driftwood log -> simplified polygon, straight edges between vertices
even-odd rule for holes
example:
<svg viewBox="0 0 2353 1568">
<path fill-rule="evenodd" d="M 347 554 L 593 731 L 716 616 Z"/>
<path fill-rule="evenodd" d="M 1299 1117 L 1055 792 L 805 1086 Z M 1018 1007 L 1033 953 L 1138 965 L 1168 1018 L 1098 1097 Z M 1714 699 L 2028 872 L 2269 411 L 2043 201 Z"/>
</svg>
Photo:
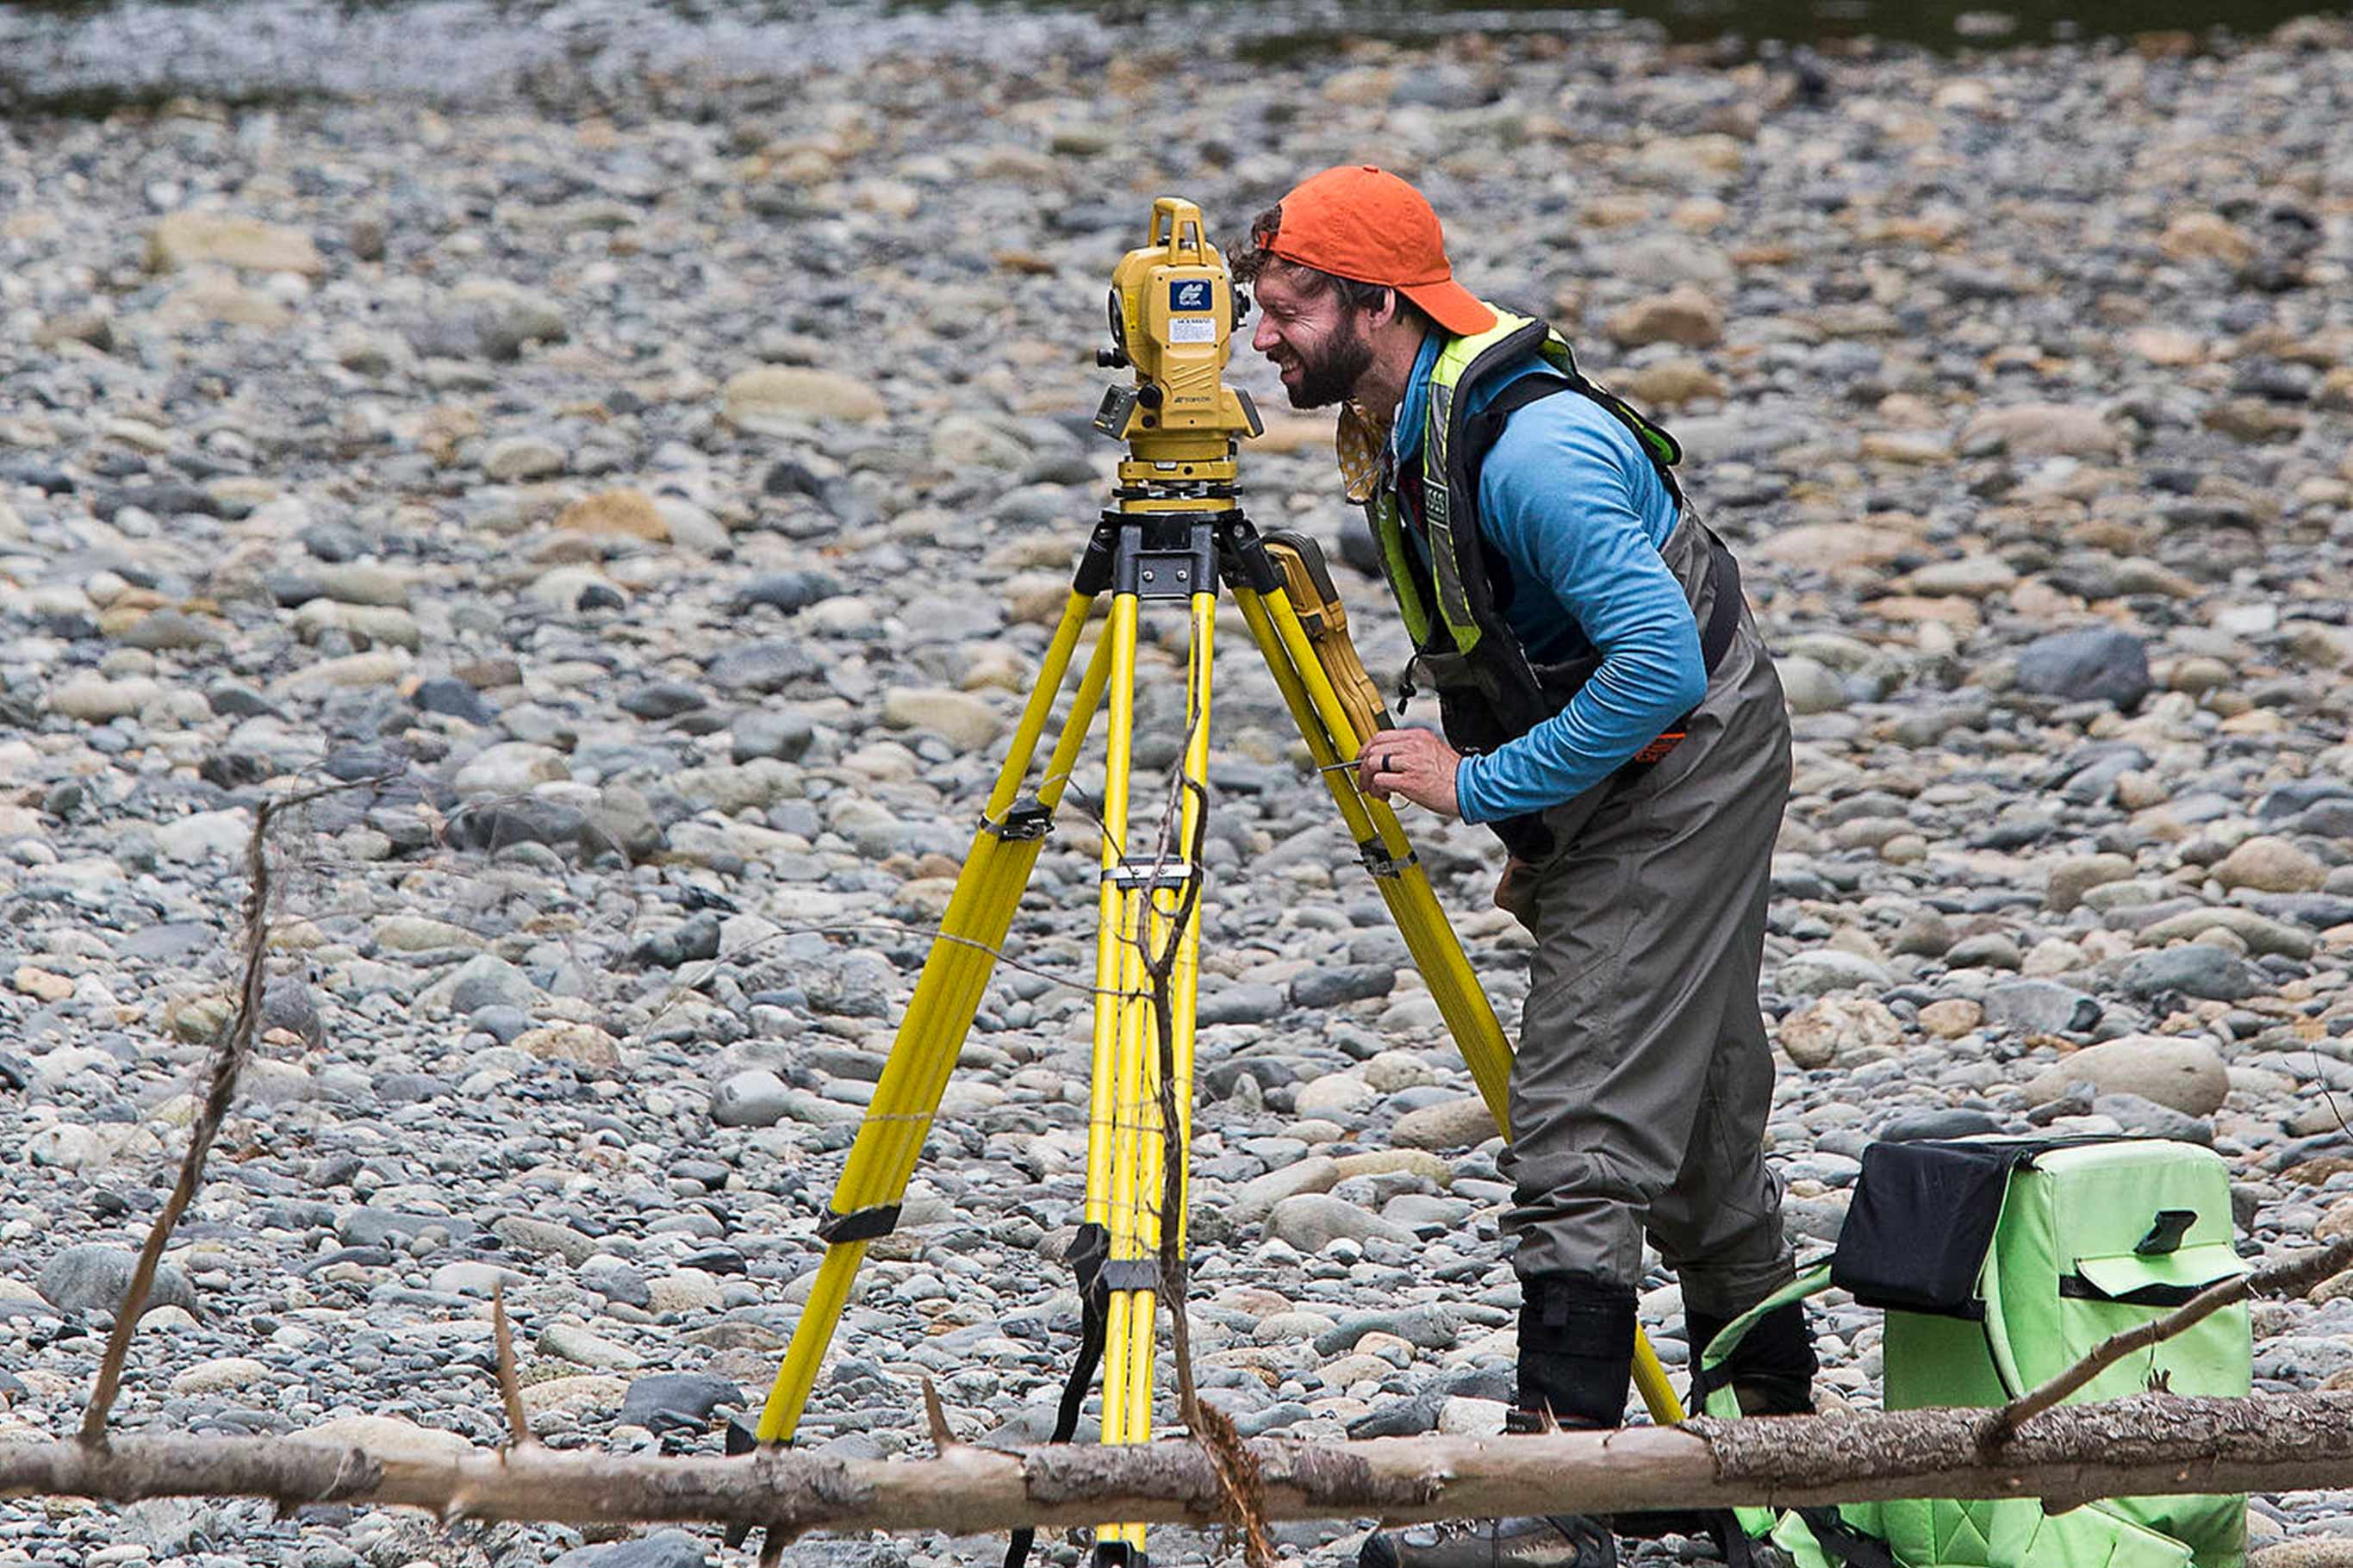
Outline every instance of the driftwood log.
<svg viewBox="0 0 2353 1568">
<path fill-rule="evenodd" d="M 771 1542 L 811 1531 L 939 1530 L 956 1534 L 1116 1521 L 1241 1524 L 1254 1548 L 1266 1520 L 1377 1517 L 1390 1521 L 1537 1512 L 1612 1512 L 1841 1502 L 1910 1497 L 2040 1497 L 2058 1508 L 2110 1496 L 2353 1487 L 2353 1390 L 2230 1399 L 2152 1396 L 2044 1409 L 2132 1344 L 2151 1342 L 2249 1291 L 2296 1295 L 2345 1264 L 2348 1241 L 2216 1290 L 2144 1331 L 2115 1338 L 2062 1377 L 1995 1412 L 1965 1409 L 1719 1422 L 1494 1439 L 1419 1437 L 1327 1444 L 1212 1435 L 1222 1453 L 1197 1442 L 1045 1447 L 1006 1453 L 952 1443 L 927 1387 L 937 1456 L 928 1460 L 840 1461 L 786 1450 L 734 1458 L 623 1458 L 544 1448 L 523 1426 L 502 1301 L 494 1300 L 501 1388 L 512 1428 L 512 1447 L 428 1458 L 282 1438 L 110 1435 L 108 1421 L 153 1266 L 202 1175 L 213 1137 L 231 1101 L 259 1014 L 270 890 L 267 840 L 275 811 L 375 781 L 357 781 L 264 805 L 249 839 L 246 960 L 238 1005 L 216 1042 L 212 1083 L 176 1186 L 144 1247 L 77 1440 L 0 1446 L 0 1499 L 70 1495 L 119 1503 L 171 1496 L 256 1496 L 289 1509 L 325 1502 L 417 1507 L 445 1518 L 599 1524 L 695 1523 L 769 1527 Z"/>
<path fill-rule="evenodd" d="M 1979 1447 L 1984 1412 L 1965 1409 L 1734 1421 L 1483 1439 L 1423 1436 L 1346 1443 L 1252 1439 L 1268 1519 L 1378 1517 L 1391 1521 L 1514 1513 L 1801 1504 L 1908 1497 L 2042 1497 L 2060 1507 L 2113 1495 L 2353 1487 L 2353 1390 L 2227 1399 L 2152 1395 L 2048 1411 L 2023 1424 L 1996 1455 Z M 1201 1447 L 1181 1440 L 1138 1447 L 1070 1446 L 1001 1452 L 957 1444 L 922 1460 L 839 1461 L 786 1450 L 737 1458 L 624 1458 L 530 1447 L 428 1459 L 284 1439 L 121 1436 L 102 1446 L 69 1441 L 0 1447 L 0 1498 L 68 1494 L 121 1503 L 159 1496 L 254 1496 L 291 1507 L 327 1501 L 415 1506 L 448 1518 L 597 1523 L 718 1523 L 770 1526 L 782 1534 L 932 1529 L 960 1534 L 1116 1520 L 1214 1523 L 1221 1517 L 1219 1479 Z"/>
</svg>

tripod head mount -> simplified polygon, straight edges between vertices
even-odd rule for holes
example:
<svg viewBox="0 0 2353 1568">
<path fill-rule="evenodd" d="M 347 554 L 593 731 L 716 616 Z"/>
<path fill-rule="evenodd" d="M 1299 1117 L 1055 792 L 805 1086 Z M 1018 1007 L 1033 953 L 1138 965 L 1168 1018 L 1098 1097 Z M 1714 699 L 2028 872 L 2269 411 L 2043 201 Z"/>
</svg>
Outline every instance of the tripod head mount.
<svg viewBox="0 0 2353 1568">
<path fill-rule="evenodd" d="M 1134 371 L 1134 383 L 1108 388 L 1093 421 L 1097 430 L 1129 446 L 1129 457 L 1119 465 L 1121 510 L 1151 510 L 1174 502 L 1194 507 L 1205 497 L 1231 495 L 1238 440 L 1263 428 L 1248 395 L 1222 384 L 1237 315 L 1248 312 L 1247 298 L 1238 302 L 1225 258 L 1208 240 L 1198 205 L 1180 198 L 1162 196 L 1154 203 L 1146 244 L 1127 253 L 1114 269 L 1109 294 L 1110 348 L 1097 353 L 1099 365 Z"/>
</svg>

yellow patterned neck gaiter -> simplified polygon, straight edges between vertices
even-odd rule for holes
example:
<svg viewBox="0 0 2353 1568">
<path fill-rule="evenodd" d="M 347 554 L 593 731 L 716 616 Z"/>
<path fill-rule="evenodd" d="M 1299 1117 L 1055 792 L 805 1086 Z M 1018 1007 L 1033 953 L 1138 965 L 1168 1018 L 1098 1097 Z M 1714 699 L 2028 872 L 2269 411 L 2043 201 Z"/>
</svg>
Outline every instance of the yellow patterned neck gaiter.
<svg viewBox="0 0 2353 1568">
<path fill-rule="evenodd" d="M 1335 454 L 1344 488 L 1350 501 L 1360 504 L 1370 501 L 1381 479 L 1389 435 L 1388 428 L 1376 424 L 1353 400 L 1342 405 L 1335 426 Z"/>
</svg>

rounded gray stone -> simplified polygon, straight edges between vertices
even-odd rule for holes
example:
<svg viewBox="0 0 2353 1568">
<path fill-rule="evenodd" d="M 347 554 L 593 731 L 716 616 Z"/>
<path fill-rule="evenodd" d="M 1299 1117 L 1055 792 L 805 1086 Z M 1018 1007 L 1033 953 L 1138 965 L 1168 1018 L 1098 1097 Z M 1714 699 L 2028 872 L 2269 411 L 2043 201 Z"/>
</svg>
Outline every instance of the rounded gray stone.
<svg viewBox="0 0 2353 1568">
<path fill-rule="evenodd" d="M 711 1568 L 709 1551 L 702 1542 L 680 1530 L 663 1530 L 640 1539 L 575 1548 L 554 1559 L 554 1568 Z"/>
<path fill-rule="evenodd" d="M 2210 1116 L 2221 1106 L 2229 1091 L 2228 1073 L 2221 1056 L 2209 1044 L 2185 1037 L 2136 1035 L 2093 1046 L 2066 1057 L 2031 1080 L 2025 1090 L 2030 1100 L 2046 1102 L 2063 1097 L 2073 1083 L 2088 1082 L 2101 1094 L 2133 1095 L 2193 1117 Z"/>
<path fill-rule="evenodd" d="M 1265 1223 L 1265 1234 L 1308 1253 L 1319 1251 L 1333 1239 L 1345 1238 L 1357 1241 L 1377 1238 L 1409 1244 L 1417 1239 L 1412 1232 L 1365 1209 L 1326 1194 L 1299 1194 L 1275 1204 Z"/>
<path fill-rule="evenodd" d="M 2171 991 L 2203 999 L 2229 1002 L 2243 1000 L 2264 989 L 2258 973 L 2244 961 L 2219 947 L 2193 942 L 2138 956 L 2126 965 L 2120 978 L 2126 992 L 2145 1001 Z"/>
<path fill-rule="evenodd" d="M 1833 949 L 1818 949 L 1784 959 L 1775 971 L 1774 988 L 1789 996 L 1815 996 L 1847 989 L 1884 986 L 1890 983 L 1889 973 L 1883 966 L 1859 955 Z"/>
<path fill-rule="evenodd" d="M 2053 634 L 2035 640 L 2019 653 L 2016 681 L 2026 691 L 2073 700 L 2104 699 L 2123 709 L 2136 706 L 2152 687 L 2146 647 L 2140 637 L 2117 628 L 2095 627 Z"/>
<path fill-rule="evenodd" d="M 528 1008 L 537 997 L 536 988 L 520 968 L 494 954 L 483 953 L 468 960 L 451 977 L 450 1001 L 454 1011 L 470 1016 L 491 1007 Z"/>
<path fill-rule="evenodd" d="M 719 1126 L 763 1128 L 776 1125 L 789 1114 L 793 1091 L 773 1072 L 765 1068 L 750 1068 L 730 1076 L 719 1085 L 712 1100 L 712 1118 Z"/>
<path fill-rule="evenodd" d="M 66 1311 L 113 1311 L 121 1307 L 136 1267 L 136 1255 L 128 1249 L 102 1244 L 83 1244 L 56 1254 L 41 1269 L 35 1287 L 43 1299 Z M 197 1295 L 185 1272 L 174 1264 L 160 1262 L 142 1312 L 167 1305 L 198 1312 Z"/>
<path fill-rule="evenodd" d="M 2078 990 L 2049 980 L 2026 979 L 1992 985 L 1978 999 L 1987 1023 L 2029 1033 L 2073 1033 L 2092 1030 L 2099 1022 L 2104 1011 L 2098 1000 Z"/>
<path fill-rule="evenodd" d="M 1389 964 L 1352 964 L 1336 967 L 1308 970 L 1293 977 L 1290 984 L 1290 1002 L 1302 1008 L 1328 1008 L 1356 1001 L 1385 996 L 1395 987 L 1396 969 Z"/>
</svg>

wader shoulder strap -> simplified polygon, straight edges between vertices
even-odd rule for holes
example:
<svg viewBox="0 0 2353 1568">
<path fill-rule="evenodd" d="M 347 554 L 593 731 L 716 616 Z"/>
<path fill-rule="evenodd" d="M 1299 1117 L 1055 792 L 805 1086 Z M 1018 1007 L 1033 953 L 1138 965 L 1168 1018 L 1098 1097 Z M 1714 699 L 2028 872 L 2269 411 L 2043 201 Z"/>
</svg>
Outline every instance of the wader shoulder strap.
<svg viewBox="0 0 2353 1568">
<path fill-rule="evenodd" d="M 1683 453 L 1671 433 L 1633 411 L 1624 401 L 1575 370 L 1548 361 L 1553 373 L 1524 374 L 1500 390 L 1478 414 L 1465 420 L 1461 458 L 1474 494 L 1484 458 L 1502 433 L 1508 417 L 1522 407 L 1559 392 L 1572 391 L 1600 405 L 1631 434 L 1679 511 L 1687 504 L 1672 468 Z"/>
<path fill-rule="evenodd" d="M 1672 446 L 1672 437 L 1630 413 L 1623 403 L 1578 374 L 1525 374 L 1501 389 L 1480 413 L 1465 421 L 1461 458 L 1471 495 L 1475 497 L 1483 462 L 1513 413 L 1546 396 L 1571 390 L 1599 403 L 1630 429 L 1682 515 L 1688 506 L 1669 465 L 1644 433 L 1647 427 Z M 1707 538 L 1713 601 L 1708 620 L 1699 628 L 1703 667 L 1712 673 L 1730 647 L 1736 631 L 1743 594 L 1736 559 L 1711 531 Z M 1495 580 L 1495 600 L 1499 606 L 1508 603 L 1512 588 L 1501 560 L 1490 560 L 1489 570 Z"/>
<path fill-rule="evenodd" d="M 1731 645 L 1736 632 L 1745 597 L 1737 562 L 1726 546 L 1711 532 L 1708 538 L 1710 552 L 1710 574 L 1714 595 L 1707 623 L 1699 629 L 1703 665 L 1711 674 Z"/>
<path fill-rule="evenodd" d="M 1804 1272 L 1731 1321 L 1707 1344 L 1690 1347 L 1694 1370 L 1691 1403 L 1710 1415 L 1724 1419 L 1741 1418 L 1741 1409 L 1722 1369 L 1755 1324 L 1778 1309 L 1831 1289 L 1831 1268 L 1826 1262 Z M 1852 1568 L 1900 1568 L 1886 1543 L 1851 1526 L 1835 1507 L 1820 1506 L 1794 1509 L 1831 1561 Z M 1778 1516 L 1767 1509 L 1722 1510 L 1715 1520 L 1718 1542 L 1729 1568 L 1753 1568 L 1758 1560 L 1751 1546 L 1752 1534 L 1764 1535 Z"/>
</svg>

